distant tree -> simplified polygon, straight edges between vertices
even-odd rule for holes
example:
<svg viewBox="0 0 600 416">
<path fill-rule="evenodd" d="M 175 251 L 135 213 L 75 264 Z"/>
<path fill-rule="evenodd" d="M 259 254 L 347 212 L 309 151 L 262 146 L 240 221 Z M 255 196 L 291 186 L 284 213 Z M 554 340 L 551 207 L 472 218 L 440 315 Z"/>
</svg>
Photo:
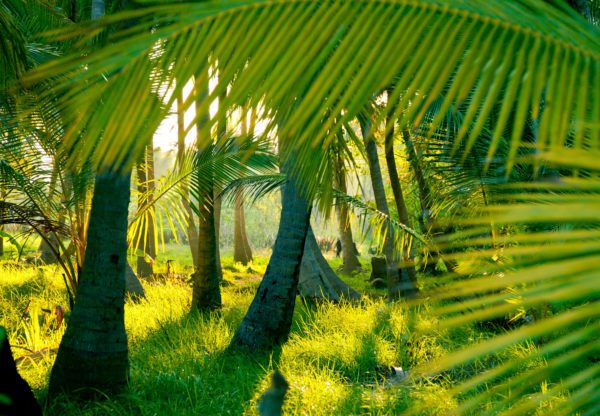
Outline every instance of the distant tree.
<svg viewBox="0 0 600 416">
<path fill-rule="evenodd" d="M 245 265 L 252 261 L 253 257 L 246 230 L 244 206 L 244 196 L 243 189 L 236 192 L 234 199 L 234 261 L 239 262 Z M 252 108 L 249 115 L 247 110 L 244 114 L 242 124 L 242 136 L 254 136 L 255 128 L 256 110 Z"/>
</svg>

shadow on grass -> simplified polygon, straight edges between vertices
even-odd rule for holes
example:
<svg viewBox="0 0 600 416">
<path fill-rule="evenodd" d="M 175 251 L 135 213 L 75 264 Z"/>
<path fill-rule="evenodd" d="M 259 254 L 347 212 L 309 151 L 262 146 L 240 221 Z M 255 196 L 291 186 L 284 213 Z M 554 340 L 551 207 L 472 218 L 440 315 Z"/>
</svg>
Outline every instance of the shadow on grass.
<svg viewBox="0 0 600 416">
<path fill-rule="evenodd" d="M 93 415 L 100 414 L 123 415 L 214 415 L 227 414 L 240 415 L 253 406 L 279 359 L 280 349 L 265 353 L 231 350 L 227 346 L 235 328 L 230 322 L 238 320 L 228 315 L 230 311 L 219 314 L 214 313 L 206 314 L 193 312 L 178 319 L 165 322 L 147 337 L 130 345 L 130 386 L 128 391 L 115 399 L 83 403 L 76 403 L 65 398 L 58 398 L 44 410 L 46 415 L 67 415 L 74 414 Z"/>
</svg>

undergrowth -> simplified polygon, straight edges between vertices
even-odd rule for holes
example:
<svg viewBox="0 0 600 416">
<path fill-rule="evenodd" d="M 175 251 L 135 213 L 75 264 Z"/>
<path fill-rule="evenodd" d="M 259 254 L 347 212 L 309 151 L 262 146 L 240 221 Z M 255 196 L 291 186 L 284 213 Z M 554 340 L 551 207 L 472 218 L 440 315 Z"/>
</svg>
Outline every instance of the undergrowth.
<svg viewBox="0 0 600 416">
<path fill-rule="evenodd" d="M 450 391 L 453 384 L 494 365 L 494 361 L 477 361 L 470 366 L 421 380 L 397 379 L 398 371 L 410 370 L 450 351 L 486 337 L 486 333 L 476 327 L 466 327 L 455 331 L 439 330 L 436 319 L 426 305 L 409 311 L 403 302 L 389 303 L 383 298 L 384 291 L 371 289 L 368 283 L 368 263 L 364 272 L 342 278 L 365 295 L 359 304 L 308 303 L 298 299 L 292 331 L 288 342 L 268 353 L 249 353 L 228 349 L 228 344 L 250 303 L 268 262 L 267 257 L 260 257 L 250 265 L 233 264 L 231 256 L 223 255 L 223 308 L 221 312 L 208 314 L 190 313 L 191 289 L 184 276 L 189 270 L 188 263 L 177 263 L 184 255 L 175 251 L 170 254 L 175 272 L 172 276 L 144 284 L 147 297 L 141 301 L 127 300 L 125 319 L 129 339 L 131 374 L 129 391 L 116 399 L 80 404 L 62 398 L 46 405 L 45 414 L 53 415 L 256 415 L 256 402 L 269 384 L 271 372 L 277 367 L 291 384 L 284 408 L 286 414 L 313 415 L 343 415 L 358 414 L 391 415 L 400 413 L 409 407 L 424 415 L 444 415 L 457 408 L 458 403 Z M 40 401 L 45 402 L 48 377 L 65 324 L 57 328 L 55 306 L 68 304 L 58 269 L 50 266 L 36 267 L 5 261 L 0 263 L 0 325 L 7 327 L 20 372 L 30 384 Z M 564 397 L 552 397 L 537 414 L 551 414 L 554 402 Z M 526 345 L 501 359 L 518 358 L 525 348 L 536 348 Z M 492 402 L 481 403 L 475 415 L 490 408 Z M 156 263 L 157 270 L 164 274 L 166 263 Z M 332 259 L 332 267 L 339 267 L 339 259 Z"/>
</svg>

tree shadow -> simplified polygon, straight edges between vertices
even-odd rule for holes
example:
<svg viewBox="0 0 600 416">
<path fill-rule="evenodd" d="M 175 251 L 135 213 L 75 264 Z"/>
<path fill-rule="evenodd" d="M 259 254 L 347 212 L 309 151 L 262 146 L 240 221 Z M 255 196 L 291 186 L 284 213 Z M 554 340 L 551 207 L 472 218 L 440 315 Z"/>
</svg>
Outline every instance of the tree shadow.
<svg viewBox="0 0 600 416">
<path fill-rule="evenodd" d="M 45 414 L 50 415 L 77 414 L 113 414 L 117 415 L 158 414 L 196 415 L 203 414 L 242 414 L 254 404 L 259 394 L 267 385 L 272 371 L 279 361 L 280 347 L 268 352 L 251 352 L 228 349 L 227 346 L 235 328 L 226 314 L 191 312 L 180 317 L 160 323 L 159 328 L 130 344 L 130 379 L 128 391 L 114 399 L 83 403 L 76 403 L 65 397 L 59 397 L 46 407 Z"/>
</svg>

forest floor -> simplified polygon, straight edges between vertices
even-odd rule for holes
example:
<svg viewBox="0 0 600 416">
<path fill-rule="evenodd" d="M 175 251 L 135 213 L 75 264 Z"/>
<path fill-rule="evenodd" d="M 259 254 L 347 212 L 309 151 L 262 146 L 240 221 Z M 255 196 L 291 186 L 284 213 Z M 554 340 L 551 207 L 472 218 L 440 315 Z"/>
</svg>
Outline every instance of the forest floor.
<svg viewBox="0 0 600 416">
<path fill-rule="evenodd" d="M 118 399 L 80 404 L 60 399 L 44 410 L 49 415 L 256 415 L 256 402 L 268 387 L 273 369 L 278 368 L 291 385 L 285 403 L 285 414 L 315 415 L 398 414 L 410 405 L 416 414 L 443 415 L 455 410 L 458 404 L 452 393 L 452 384 L 495 364 L 476 360 L 470 366 L 418 381 L 404 380 L 399 367 L 407 370 L 450 351 L 486 337 L 486 333 L 473 326 L 452 330 L 438 330 L 435 316 L 425 306 L 411 311 L 401 302 L 391 304 L 385 301 L 382 291 L 371 289 L 367 282 L 369 271 L 342 278 L 365 295 L 360 304 L 310 304 L 298 300 L 289 342 L 269 353 L 262 354 L 228 350 L 227 346 L 250 303 L 268 262 L 267 257 L 258 257 L 249 265 L 233 264 L 231 256 L 222 256 L 224 279 L 222 312 L 209 314 L 190 313 L 191 288 L 182 276 L 191 268 L 175 248 L 162 258 L 174 258 L 175 275 L 155 282 L 144 282 L 147 299 L 137 302 L 128 298 L 125 317 L 130 349 L 131 376 L 129 392 Z M 44 401 L 49 373 L 64 327 L 52 331 L 55 323 L 51 312 L 57 304 L 66 305 L 67 300 L 59 270 L 54 267 L 25 266 L 8 261 L 0 261 L 0 325 L 7 327 L 20 373 L 29 382 L 40 401 Z M 502 359 L 519 358 L 535 345 L 524 344 L 510 350 Z M 566 399 L 559 395 L 550 399 L 535 413 L 541 415 L 552 414 L 553 402 Z M 489 401 L 479 404 L 473 415 L 491 409 L 495 403 Z M 158 272 L 165 272 L 166 263 L 158 263 Z M 330 261 L 334 269 L 340 264 L 337 258 Z"/>
</svg>

